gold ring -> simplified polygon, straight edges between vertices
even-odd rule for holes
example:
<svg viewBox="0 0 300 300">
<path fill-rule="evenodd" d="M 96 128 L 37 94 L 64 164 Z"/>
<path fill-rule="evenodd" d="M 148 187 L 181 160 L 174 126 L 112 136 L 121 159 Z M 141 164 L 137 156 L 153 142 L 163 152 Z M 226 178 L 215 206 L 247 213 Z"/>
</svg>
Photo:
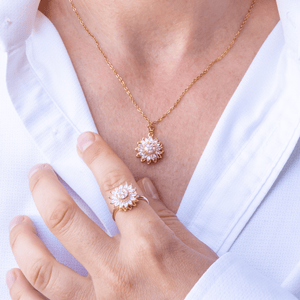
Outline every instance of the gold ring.
<svg viewBox="0 0 300 300">
<path fill-rule="evenodd" d="M 147 202 L 149 205 L 149 202 L 147 198 L 143 196 L 137 194 L 136 189 L 137 188 L 133 188 L 131 184 L 129 186 L 126 181 L 125 185 L 121 185 L 117 187 L 111 191 L 109 192 L 113 195 L 108 198 L 112 201 L 109 203 L 114 205 L 114 208 L 112 216 L 112 217 L 115 222 L 115 216 L 118 211 L 123 211 L 125 212 L 133 209 L 137 204 L 140 200 Z"/>
</svg>

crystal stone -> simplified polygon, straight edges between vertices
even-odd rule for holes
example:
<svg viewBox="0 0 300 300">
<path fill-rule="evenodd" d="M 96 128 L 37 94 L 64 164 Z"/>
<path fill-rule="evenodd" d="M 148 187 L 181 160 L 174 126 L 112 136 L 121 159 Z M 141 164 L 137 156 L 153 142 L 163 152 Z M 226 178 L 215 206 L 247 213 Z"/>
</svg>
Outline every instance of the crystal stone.
<svg viewBox="0 0 300 300">
<path fill-rule="evenodd" d="M 138 142 L 138 147 L 134 150 L 138 151 L 136 156 L 141 158 L 141 162 L 147 162 L 147 164 L 155 163 L 160 159 L 162 158 L 162 154 L 164 153 L 163 146 L 160 141 L 156 138 L 155 139 L 151 136 L 148 136 L 148 138 L 141 138 L 143 139 Z"/>
<path fill-rule="evenodd" d="M 137 198 L 137 194 L 136 189 L 126 183 L 123 187 L 123 184 L 116 188 L 112 191 L 111 190 L 111 195 L 110 200 L 111 198 L 111 204 L 113 204 L 115 208 L 116 207 L 122 208 L 122 210 L 132 209 L 130 208 L 138 201 Z"/>
</svg>

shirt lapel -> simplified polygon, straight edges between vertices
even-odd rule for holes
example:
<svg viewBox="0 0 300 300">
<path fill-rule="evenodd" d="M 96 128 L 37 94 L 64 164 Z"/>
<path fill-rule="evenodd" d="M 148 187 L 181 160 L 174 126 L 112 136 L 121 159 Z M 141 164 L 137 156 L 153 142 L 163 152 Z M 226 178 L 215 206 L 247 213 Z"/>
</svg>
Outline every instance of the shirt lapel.
<svg viewBox="0 0 300 300">
<path fill-rule="evenodd" d="M 199 162 L 187 189 L 177 215 L 188 229 L 220 255 L 228 250 L 266 194 L 278 175 L 293 149 L 299 136 L 300 104 L 297 98 L 299 90 L 297 81 L 300 77 L 298 65 L 286 52 L 281 24 L 278 24 L 259 52 L 225 110 Z M 109 234 L 115 234 L 117 229 L 97 184 L 91 172 L 78 156 L 76 150 L 76 141 L 79 134 L 85 131 L 97 131 L 72 64 L 63 43 L 54 27 L 48 19 L 38 12 L 33 33 L 24 45 L 8 53 L 7 87 L 13 103 L 26 128 L 47 160 L 59 175 L 90 207 L 98 217 Z M 287 82 L 285 78 L 294 79 Z"/>
<path fill-rule="evenodd" d="M 87 204 L 94 212 L 102 223 L 108 234 L 112 235 L 117 232 L 117 228 L 111 217 L 110 213 L 96 181 L 90 170 L 79 157 L 76 150 L 77 138 L 81 132 L 88 131 L 97 132 L 79 82 L 67 52 L 59 35 L 52 24 L 43 14 L 38 11 L 33 32 L 24 45 L 8 53 L 7 68 L 7 88 L 13 104 L 27 130 L 45 157 L 46 161 L 50 163 L 57 173 Z"/>
<path fill-rule="evenodd" d="M 285 47 L 281 21 L 268 38 L 258 53 L 222 115 L 199 162 L 187 189 L 177 215 L 188 229 L 220 255 L 228 251 L 234 241 L 253 214 L 274 182 L 295 146 L 300 134 L 300 115 L 299 86 L 300 72 L 299 63 L 286 53 L 290 50 Z"/>
</svg>

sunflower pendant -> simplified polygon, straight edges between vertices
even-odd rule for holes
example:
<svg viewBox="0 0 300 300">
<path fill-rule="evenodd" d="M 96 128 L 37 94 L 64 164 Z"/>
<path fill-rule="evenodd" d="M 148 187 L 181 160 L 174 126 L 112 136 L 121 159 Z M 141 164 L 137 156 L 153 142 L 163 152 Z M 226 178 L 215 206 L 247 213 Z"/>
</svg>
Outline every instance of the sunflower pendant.
<svg viewBox="0 0 300 300">
<path fill-rule="evenodd" d="M 153 134 L 149 133 L 147 138 L 143 137 L 139 142 L 137 142 L 138 147 L 134 148 L 137 152 L 136 157 L 140 157 L 141 158 L 141 162 L 147 162 L 147 164 L 156 163 L 161 159 L 164 152 L 162 143 L 156 138 L 153 137 Z"/>
</svg>

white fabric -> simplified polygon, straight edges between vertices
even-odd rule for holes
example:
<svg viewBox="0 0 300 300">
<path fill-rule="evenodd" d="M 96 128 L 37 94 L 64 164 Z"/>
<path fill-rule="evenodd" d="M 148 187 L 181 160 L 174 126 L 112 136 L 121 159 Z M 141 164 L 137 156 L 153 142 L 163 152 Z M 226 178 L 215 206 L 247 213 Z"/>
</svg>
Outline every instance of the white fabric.
<svg viewBox="0 0 300 300">
<path fill-rule="evenodd" d="M 189 183 L 177 215 L 189 230 L 214 250 L 221 258 L 210 267 L 185 299 L 300 299 L 300 237 L 298 233 L 300 225 L 300 145 L 298 141 L 300 134 L 300 2 L 296 0 L 277 0 L 281 19 L 261 48 L 228 104 L 214 131 Z M 96 128 L 68 54 L 54 26 L 44 15 L 37 11 L 38 0 L 0 0 L 0 98 L 0 229 L 0 289 L 1 299 L 10 299 L 5 283 L 5 273 L 9 269 L 17 266 L 9 246 L 7 226 L 12 217 L 18 214 L 25 214 L 33 219 L 39 235 L 57 259 L 82 274 L 86 274 L 84 268 L 73 258 L 47 229 L 35 207 L 28 186 L 27 172 L 34 164 L 47 162 L 52 165 L 71 195 L 80 206 L 94 221 L 112 236 L 117 230 L 94 178 L 89 170 L 76 153 L 76 141 L 79 134 L 88 130 L 96 132 Z"/>
<path fill-rule="evenodd" d="M 284 289 L 246 264 L 237 257 L 230 253 L 226 253 L 214 264 L 213 264 L 196 284 L 185 299 L 186 300 L 190 300 L 199 299 L 203 300 L 222 299 L 249 299 L 296 300 L 294 296 Z"/>
</svg>

